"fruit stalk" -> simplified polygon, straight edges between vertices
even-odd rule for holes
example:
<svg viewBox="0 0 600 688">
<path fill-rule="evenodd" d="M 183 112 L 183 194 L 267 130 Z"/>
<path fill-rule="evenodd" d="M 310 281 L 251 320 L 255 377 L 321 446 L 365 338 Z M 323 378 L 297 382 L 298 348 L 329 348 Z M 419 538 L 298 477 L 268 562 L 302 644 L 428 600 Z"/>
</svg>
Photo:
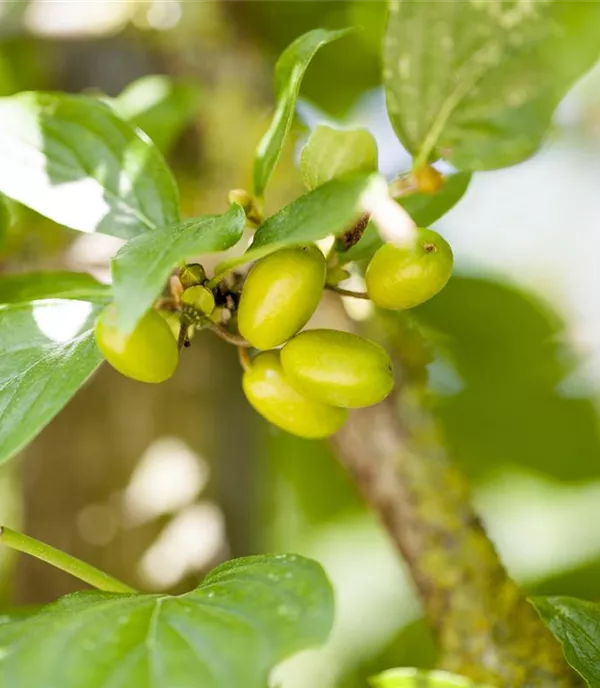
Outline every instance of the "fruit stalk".
<svg viewBox="0 0 600 688">
<path fill-rule="evenodd" d="M 397 395 L 376 406 L 355 411 L 347 424 L 332 440 L 340 461 L 353 478 L 368 504 L 378 515 L 407 563 L 422 602 L 425 616 L 437 638 L 442 668 L 500 688 L 572 688 L 581 685 L 568 667 L 557 644 L 519 588 L 509 577 L 470 502 L 466 480 L 449 459 L 434 419 L 428 408 L 424 367 L 411 370 L 404 368 L 404 380 Z"/>
</svg>

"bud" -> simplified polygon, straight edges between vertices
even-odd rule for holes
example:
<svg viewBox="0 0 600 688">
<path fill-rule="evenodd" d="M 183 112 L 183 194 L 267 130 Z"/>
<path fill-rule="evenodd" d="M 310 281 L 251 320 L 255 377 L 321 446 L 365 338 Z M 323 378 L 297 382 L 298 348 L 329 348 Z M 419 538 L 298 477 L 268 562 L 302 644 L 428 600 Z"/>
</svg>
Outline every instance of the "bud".
<svg viewBox="0 0 600 688">
<path fill-rule="evenodd" d="M 443 185 L 444 181 L 444 177 L 438 170 L 427 164 L 425 164 L 413 170 L 412 175 L 418 192 L 426 194 L 433 194 L 439 191 Z"/>
<path fill-rule="evenodd" d="M 210 290 L 200 285 L 196 285 L 188 288 L 184 291 L 181 298 L 182 304 L 202 313 L 208 316 L 215 310 L 215 301 L 214 296 Z"/>
<path fill-rule="evenodd" d="M 179 278 L 183 287 L 186 288 L 202 284 L 206 279 L 206 274 L 202 264 L 194 263 L 185 266 L 180 272 Z"/>
<path fill-rule="evenodd" d="M 255 227 L 261 224 L 263 217 L 262 209 L 258 200 L 251 194 L 247 191 L 242 189 L 232 189 L 227 196 L 230 203 L 235 203 L 241 206 L 244 211 L 249 224 Z"/>
</svg>

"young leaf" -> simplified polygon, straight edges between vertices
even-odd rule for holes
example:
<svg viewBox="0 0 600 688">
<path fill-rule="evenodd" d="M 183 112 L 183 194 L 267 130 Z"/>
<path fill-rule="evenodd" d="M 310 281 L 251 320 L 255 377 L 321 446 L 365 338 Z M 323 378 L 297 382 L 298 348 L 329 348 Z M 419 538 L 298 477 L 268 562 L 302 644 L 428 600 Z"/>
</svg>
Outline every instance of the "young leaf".
<svg viewBox="0 0 600 688">
<path fill-rule="evenodd" d="M 305 186 L 311 190 L 332 179 L 355 173 L 377 172 L 378 160 L 377 144 L 371 134 L 366 129 L 338 130 L 324 125 L 320 125 L 315 128 L 301 152 L 300 163 L 300 168 Z"/>
<path fill-rule="evenodd" d="M 331 31 L 316 29 L 297 38 L 281 55 L 276 65 L 274 84 L 277 104 L 270 127 L 260 142 L 256 152 L 254 167 L 254 193 L 259 197 L 263 195 L 266 186 L 279 158 L 294 117 L 296 102 L 304 74 L 311 60 L 321 47 L 347 34 L 349 29 Z"/>
<path fill-rule="evenodd" d="M 217 275 L 224 273 L 238 265 L 250 262 L 286 246 L 313 242 L 334 234 L 339 234 L 352 227 L 364 211 L 360 204 L 363 196 L 373 184 L 379 184 L 383 182 L 379 176 L 371 174 L 340 180 L 333 180 L 300 197 L 268 219 L 259 227 L 249 250 L 241 256 L 220 264 L 216 270 Z"/>
<path fill-rule="evenodd" d="M 165 75 L 149 75 L 136 80 L 109 103 L 122 118 L 134 124 L 147 134 L 161 151 L 168 151 L 191 119 L 198 105 L 200 93 L 198 88 L 192 84 L 175 82 Z"/>
<path fill-rule="evenodd" d="M 225 250 L 236 244 L 241 237 L 245 224 L 245 215 L 242 207 L 234 203 L 227 212 L 221 215 L 212 215 L 186 220 L 177 224 L 137 237 L 126 244 L 119 250 L 112 263 L 113 289 L 119 316 L 119 323 L 125 333 L 130 332 L 160 293 L 173 268 L 180 262 L 198 255 Z"/>
<path fill-rule="evenodd" d="M 371 678 L 369 681 L 374 688 L 492 688 L 491 686 L 475 683 L 468 679 L 460 676 L 441 671 L 425 671 L 407 668 L 408 669 L 396 669 L 390 670 Z"/>
<path fill-rule="evenodd" d="M 106 287 L 95 282 L 86 275 L 73 275 L 70 279 L 63 273 L 39 273 L 30 275 L 14 276 L 0 280 L 0 463 L 9 459 L 32 439 L 62 408 L 100 363 L 102 359 L 95 346 L 92 327 L 96 311 L 107 299 Z M 51 288 L 54 280 L 57 287 Z"/>
<path fill-rule="evenodd" d="M 586 681 L 590 688 L 594 688 L 600 685 L 600 605 L 579 599 L 566 597 L 538 597 L 533 599 L 533 603 L 541 617 L 561 644 L 568 662 Z"/>
<path fill-rule="evenodd" d="M 471 179 L 471 173 L 459 172 L 446 178 L 444 183 L 438 192 L 431 194 L 417 193 L 400 198 L 398 202 L 404 207 L 419 227 L 428 227 L 444 215 L 460 201 L 466 191 Z M 360 241 L 347 251 L 340 254 L 340 258 L 344 263 L 368 259 L 382 246 L 383 242 L 375 226 L 370 222 Z"/>
<path fill-rule="evenodd" d="M 52 93 L 28 92 L 0 99 L 0 191 L 53 220 L 74 229 L 86 232 L 96 231 L 127 239 L 142 233 L 177 222 L 179 217 L 177 188 L 170 171 L 158 150 L 146 136 L 122 120 L 105 104 L 94 98 Z"/>
<path fill-rule="evenodd" d="M 64 688 L 150 688 L 154 687 L 201 688 L 265 688 L 272 667 L 298 650 L 322 644 L 327 638 L 333 622 L 333 593 L 324 572 L 316 562 L 295 555 L 255 556 L 232 561 L 215 569 L 196 590 L 177 597 L 162 595 L 125 595 L 94 592 L 82 592 L 66 596 L 29 619 L 0 626 L 0 684 L 8 686 L 40 686 L 52 684 Z"/>
<path fill-rule="evenodd" d="M 600 4 L 596 2 L 563 2 L 556 0 L 541 2 L 442 2 L 391 0 L 384 52 L 384 75 L 390 119 L 401 142 L 416 158 L 416 165 L 441 156 L 462 170 L 494 169 L 518 163 L 536 151 L 548 128 L 554 110 L 570 86 L 594 64 L 600 54 Z"/>
</svg>

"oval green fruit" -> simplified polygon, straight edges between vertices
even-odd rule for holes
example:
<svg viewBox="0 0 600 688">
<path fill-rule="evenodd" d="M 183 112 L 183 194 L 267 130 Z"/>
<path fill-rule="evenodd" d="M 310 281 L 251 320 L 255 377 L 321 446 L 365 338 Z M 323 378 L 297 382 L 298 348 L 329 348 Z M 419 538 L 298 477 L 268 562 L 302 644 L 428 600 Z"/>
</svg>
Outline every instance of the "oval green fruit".
<svg viewBox="0 0 600 688">
<path fill-rule="evenodd" d="M 368 295 L 377 306 L 393 310 L 401 310 L 414 307 L 428 300 L 438 293 L 446 284 L 451 276 L 453 264 L 453 256 L 451 248 L 447 241 L 436 232 L 429 229 L 419 229 L 416 244 L 412 247 L 402 247 L 391 244 L 384 244 L 374 255 L 367 268 L 365 277 Z"/>
<path fill-rule="evenodd" d="M 171 377 L 176 370 L 179 356 L 177 345 L 170 328 L 166 321 L 157 311 L 151 310 L 144 315 L 130 334 L 124 336 L 117 326 L 117 315 L 115 307 L 111 305 L 101 312 L 95 324 L 95 336 L 98 347 L 106 360 L 123 375 L 142 382 L 159 383 Z"/>
<path fill-rule="evenodd" d="M 304 331 L 292 339 L 283 348 L 281 354 L 281 363 L 290 384 L 304 394 L 323 403 L 348 408 L 355 408 L 373 405 L 383 400 L 392 390 L 394 382 L 391 360 L 383 347 L 365 338 L 346 332 L 325 329 Z"/>
<path fill-rule="evenodd" d="M 340 429 L 347 420 L 347 411 L 311 399 L 298 392 L 289 383 L 281 365 L 279 351 L 266 351 L 255 357 L 250 368 L 243 375 L 243 388 L 246 396 L 252 406 L 271 423 L 295 435 L 306 438 L 323 438 L 332 435 Z"/>
<path fill-rule="evenodd" d="M 269 349 L 280 345 L 299 331 L 308 321 L 316 309 L 322 296 L 326 275 L 326 262 L 323 255 L 315 245 L 282 249 L 261 259 L 251 268 L 244 284 L 238 311 L 238 328 L 243 337 L 257 349 Z"/>
</svg>

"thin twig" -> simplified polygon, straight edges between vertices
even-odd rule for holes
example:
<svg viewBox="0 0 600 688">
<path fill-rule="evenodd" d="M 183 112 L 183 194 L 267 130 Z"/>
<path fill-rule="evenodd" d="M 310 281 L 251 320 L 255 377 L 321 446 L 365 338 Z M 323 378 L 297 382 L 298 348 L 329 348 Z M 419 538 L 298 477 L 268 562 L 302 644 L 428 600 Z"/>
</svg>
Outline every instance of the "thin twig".
<svg viewBox="0 0 600 688">
<path fill-rule="evenodd" d="M 368 294 L 364 292 L 358 292 L 350 290 L 344 289 L 335 285 L 326 285 L 327 289 L 343 296 L 349 297 L 366 300 L 369 300 L 370 298 Z"/>
<path fill-rule="evenodd" d="M 251 367 L 251 360 L 248 353 L 248 349 L 243 347 L 238 347 L 238 354 L 241 367 L 246 373 Z"/>
<path fill-rule="evenodd" d="M 213 332 L 222 339 L 227 342 L 241 348 L 250 348 L 251 344 L 242 337 L 234 334 L 222 327 L 212 322 L 206 322 L 205 327 Z"/>
</svg>

